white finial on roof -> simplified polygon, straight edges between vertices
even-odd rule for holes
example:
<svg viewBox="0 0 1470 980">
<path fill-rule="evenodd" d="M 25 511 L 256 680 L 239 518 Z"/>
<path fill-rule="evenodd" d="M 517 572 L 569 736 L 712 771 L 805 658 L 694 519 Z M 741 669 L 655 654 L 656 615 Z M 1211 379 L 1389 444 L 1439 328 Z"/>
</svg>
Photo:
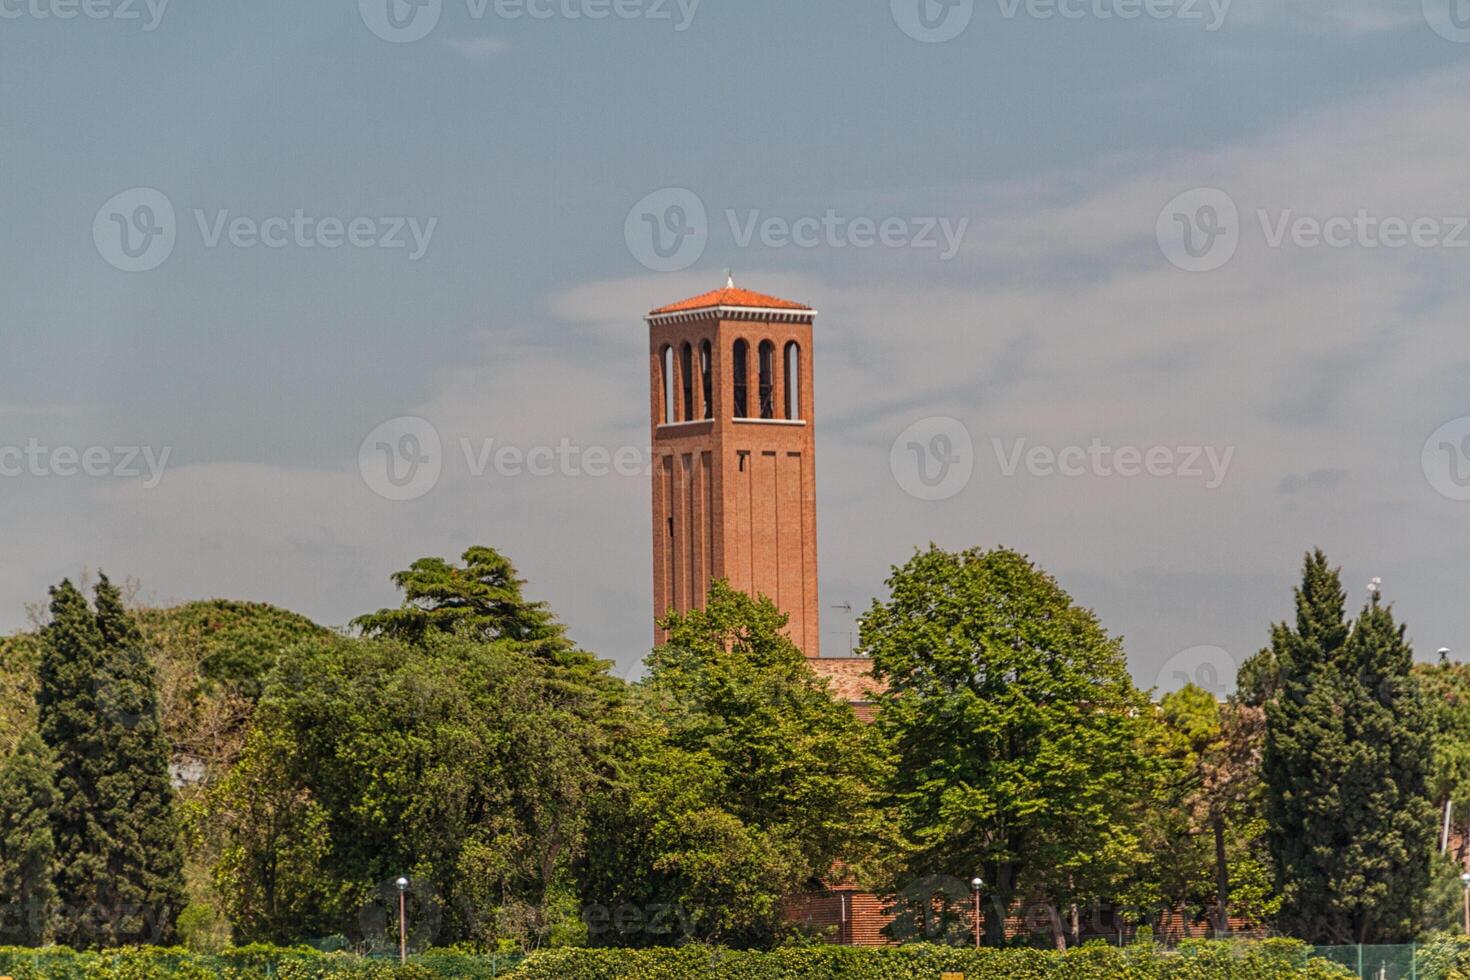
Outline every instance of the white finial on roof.
<svg viewBox="0 0 1470 980">
<path fill-rule="evenodd" d="M 727 269 L 727 283 L 726 288 L 735 288 L 735 284 L 733 278 L 733 270 Z"/>
</svg>

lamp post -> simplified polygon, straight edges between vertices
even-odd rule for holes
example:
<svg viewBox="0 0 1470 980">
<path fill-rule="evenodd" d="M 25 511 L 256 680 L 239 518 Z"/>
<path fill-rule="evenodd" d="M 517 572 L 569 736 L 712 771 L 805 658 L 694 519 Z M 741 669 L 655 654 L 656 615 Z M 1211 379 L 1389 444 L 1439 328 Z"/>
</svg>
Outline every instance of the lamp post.
<svg viewBox="0 0 1470 980">
<path fill-rule="evenodd" d="M 407 947 L 406 942 L 407 937 L 406 924 L 406 891 L 410 881 L 405 877 L 399 877 L 395 883 L 399 892 L 400 965 L 406 964 Z"/>
<path fill-rule="evenodd" d="M 981 946 L 981 909 L 980 898 L 983 880 L 977 875 L 971 881 L 974 898 L 974 923 L 975 947 L 978 951 Z"/>
</svg>

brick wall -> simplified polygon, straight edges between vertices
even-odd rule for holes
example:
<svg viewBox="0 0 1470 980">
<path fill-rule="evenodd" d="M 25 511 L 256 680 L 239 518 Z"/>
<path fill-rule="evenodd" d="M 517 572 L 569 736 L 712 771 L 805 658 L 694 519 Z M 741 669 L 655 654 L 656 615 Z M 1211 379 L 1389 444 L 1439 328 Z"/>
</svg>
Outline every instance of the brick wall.
<svg viewBox="0 0 1470 980">
<path fill-rule="evenodd" d="M 795 896 L 787 904 L 788 918 L 833 943 L 858 946 L 879 946 L 896 945 L 882 931 L 894 918 L 886 910 L 889 901 L 878 895 L 853 889 L 838 889 Z M 1209 918 L 1197 919 L 1178 911 L 1167 911 L 1156 917 L 1153 928 L 1156 941 L 1172 945 L 1185 939 L 1214 937 L 1214 928 Z M 1044 905 L 1032 904 L 1014 908 L 1006 920 L 1006 935 L 1012 938 L 1027 935 L 1036 936 L 1040 945 L 1051 944 L 1051 917 Z M 1097 938 L 1127 942 L 1133 938 L 1136 930 L 1131 924 L 1120 929 L 1109 913 L 1084 911 L 1080 915 L 1082 940 Z M 1239 918 L 1231 917 L 1232 935 L 1259 937 L 1267 934 L 1260 927 Z"/>
</svg>

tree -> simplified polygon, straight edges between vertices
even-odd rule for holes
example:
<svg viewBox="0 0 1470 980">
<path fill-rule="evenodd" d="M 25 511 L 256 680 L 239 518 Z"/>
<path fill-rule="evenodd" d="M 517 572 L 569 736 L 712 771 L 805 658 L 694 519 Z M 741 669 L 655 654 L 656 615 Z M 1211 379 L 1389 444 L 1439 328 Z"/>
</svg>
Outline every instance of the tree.
<svg viewBox="0 0 1470 980">
<path fill-rule="evenodd" d="M 56 852 L 50 826 L 50 812 L 54 803 L 53 766 L 45 744 L 35 732 L 27 732 L 21 739 L 15 753 L 0 762 L 0 946 L 41 946 L 50 940 L 56 914 L 56 893 L 52 880 Z"/>
<path fill-rule="evenodd" d="M 1470 841 L 1470 666 L 1459 662 L 1442 661 L 1434 665 L 1416 664 L 1415 673 L 1430 720 L 1432 747 L 1432 760 L 1429 779 L 1430 793 L 1443 824 L 1460 833 L 1444 843 L 1446 847 L 1459 837 L 1458 859 L 1462 867 L 1470 857 L 1465 847 Z"/>
<path fill-rule="evenodd" d="M 182 899 L 181 857 L 168 771 L 168 746 L 161 733 L 152 667 L 142 649 L 140 637 L 117 589 L 102 575 L 96 589 L 96 612 L 69 580 L 52 589 L 51 621 L 44 631 L 37 701 L 41 735 L 56 760 L 56 804 L 51 818 L 57 853 L 56 886 L 65 913 L 57 938 L 77 948 L 170 940 Z"/>
<path fill-rule="evenodd" d="M 1147 805 L 1146 819 L 1140 821 L 1146 859 L 1134 875 L 1135 883 L 1131 904 L 1146 908 L 1179 909 L 1195 917 L 1212 904 L 1217 856 L 1214 850 L 1210 823 L 1206 815 L 1204 761 L 1215 749 L 1221 737 L 1221 706 L 1213 695 L 1192 683 L 1161 697 L 1157 709 L 1161 723 L 1158 747 L 1165 775 Z"/>
<path fill-rule="evenodd" d="M 266 677 L 282 652 L 304 640 L 325 638 L 330 631 L 297 614 L 267 604 L 224 600 L 195 601 L 167 609 L 146 609 L 139 614 L 138 623 L 147 644 L 161 660 L 185 661 L 194 680 L 210 693 L 227 692 L 252 701 L 259 697 Z"/>
<path fill-rule="evenodd" d="M 555 668 L 499 642 L 478 643 L 464 635 L 432 631 L 414 646 L 397 640 L 324 639 L 300 645 L 278 663 L 264 690 L 246 752 L 211 799 L 205 825 L 220 828 L 223 847 L 214 874 L 245 939 L 298 940 L 338 933 L 372 940 L 369 912 L 380 904 L 379 885 L 404 874 L 412 880 L 421 940 L 438 942 L 514 940 L 529 949 L 545 943 L 556 928 L 569 866 L 581 851 L 591 793 L 601 780 L 606 738 L 599 714 L 606 702 L 546 682 Z"/>
<path fill-rule="evenodd" d="M 986 940 L 994 946 L 1004 943 L 1004 917 L 1018 899 L 1042 898 L 1050 905 L 1056 942 L 1063 942 L 1058 908 L 1077 902 L 1112 899 L 1127 868 L 1140 860 L 1137 817 L 1158 779 L 1157 755 L 1147 749 L 1155 722 L 1147 698 L 1132 685 L 1120 641 L 1107 635 L 1091 611 L 1077 607 L 1057 583 L 1023 556 L 1007 549 L 950 553 L 932 546 L 890 574 L 888 602 L 875 602 L 861 622 L 861 646 L 888 689 L 881 695 L 878 724 L 896 756 L 890 793 L 907 846 L 903 870 L 912 881 L 943 874 L 963 879 L 978 871 L 987 885 Z"/>
<path fill-rule="evenodd" d="M 514 649 L 550 663 L 600 670 L 602 665 L 587 653 L 577 650 L 545 603 L 524 598 L 524 583 L 509 560 L 493 548 L 476 545 L 462 554 L 463 567 L 438 557 L 426 557 L 413 562 L 409 569 L 393 573 L 392 580 L 404 593 L 403 605 L 358 617 L 352 622 L 365 636 L 391 638 L 414 644 L 422 643 L 431 633 L 462 634 L 483 643 L 505 643 Z"/>
<path fill-rule="evenodd" d="M 36 692 L 40 647 L 38 637 L 32 633 L 21 633 L 6 637 L 0 637 L 0 757 L 8 756 L 15 751 L 22 736 L 36 727 Z"/>
<path fill-rule="evenodd" d="M 1152 879 L 1166 884 L 1161 895 L 1166 905 L 1198 911 L 1210 908 L 1216 936 L 1229 935 L 1231 913 L 1254 922 L 1264 922 L 1279 907 L 1270 888 L 1269 856 L 1265 851 L 1259 767 L 1265 712 L 1236 698 L 1220 704 L 1213 695 L 1191 684 L 1162 698 L 1159 707 L 1168 733 L 1167 752 L 1174 766 L 1162 800 L 1147 822 Z"/>
<path fill-rule="evenodd" d="M 702 608 L 662 620 L 668 641 L 650 654 L 648 675 L 637 691 L 643 724 L 626 744 L 620 780 L 599 796 L 588 845 L 579 872 L 592 942 L 603 945 L 665 945 L 693 939 L 746 947 L 768 946 L 791 930 L 783 909 L 787 899 L 836 875 L 863 873 L 886 823 L 874 806 L 883 768 L 873 733 L 811 673 L 802 654 L 783 632 L 787 619 L 767 598 L 754 599 L 717 581 Z"/>
<path fill-rule="evenodd" d="M 1208 822 L 1215 846 L 1215 926 L 1217 935 L 1228 935 L 1232 913 L 1259 925 L 1277 913 L 1281 903 L 1272 886 L 1273 868 L 1265 838 L 1264 801 L 1260 770 L 1265 728 L 1265 710 L 1234 697 L 1222 706 L 1219 738 L 1201 758 L 1201 791 L 1196 804 L 1197 816 Z"/>
<path fill-rule="evenodd" d="M 1411 676 L 1412 652 L 1389 607 L 1380 605 L 1376 593 L 1354 624 L 1347 620 L 1340 577 L 1319 550 L 1306 555 L 1302 584 L 1296 591 L 1296 626 L 1280 624 L 1273 628 L 1271 654 L 1276 666 L 1276 695 L 1266 705 L 1266 733 L 1262 769 L 1266 787 L 1269 847 L 1275 860 L 1282 906 L 1278 922 L 1285 931 L 1311 941 L 1349 943 L 1406 941 L 1414 935 L 1429 874 L 1428 860 L 1434 827 L 1426 783 L 1429 761 L 1428 724 L 1419 690 Z"/>
</svg>

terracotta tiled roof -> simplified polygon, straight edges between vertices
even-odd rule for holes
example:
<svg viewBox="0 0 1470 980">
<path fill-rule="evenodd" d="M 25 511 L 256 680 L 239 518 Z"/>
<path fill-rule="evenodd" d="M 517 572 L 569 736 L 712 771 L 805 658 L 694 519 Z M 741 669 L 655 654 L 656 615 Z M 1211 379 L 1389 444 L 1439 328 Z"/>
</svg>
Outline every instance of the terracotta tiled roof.
<svg viewBox="0 0 1470 980">
<path fill-rule="evenodd" d="M 817 676 L 825 680 L 837 699 L 852 702 L 870 702 L 883 690 L 883 685 L 871 675 L 872 663 L 870 659 L 855 657 L 837 657 L 833 658 L 808 658 L 808 665 Z"/>
<path fill-rule="evenodd" d="M 733 286 L 722 288 L 652 310 L 649 315 L 653 316 L 721 306 L 807 311 L 812 307 Z"/>
</svg>

